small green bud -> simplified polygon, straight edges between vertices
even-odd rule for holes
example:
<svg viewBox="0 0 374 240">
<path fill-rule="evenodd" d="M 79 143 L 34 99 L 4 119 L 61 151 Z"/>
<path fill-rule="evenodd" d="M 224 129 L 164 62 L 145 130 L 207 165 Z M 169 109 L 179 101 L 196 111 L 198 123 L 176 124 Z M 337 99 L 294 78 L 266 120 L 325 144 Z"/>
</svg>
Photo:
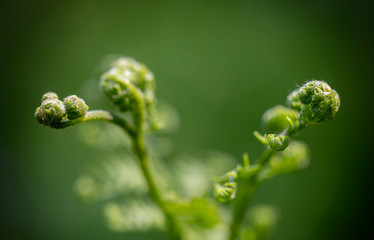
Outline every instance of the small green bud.
<svg viewBox="0 0 374 240">
<path fill-rule="evenodd" d="M 59 100 L 54 98 L 48 98 L 42 102 L 41 106 L 36 109 L 35 116 L 36 120 L 40 123 L 47 126 L 53 127 L 58 123 L 65 117 L 66 113 L 65 107 L 62 101 Z"/>
<path fill-rule="evenodd" d="M 266 131 L 266 132 L 279 133 L 286 129 L 290 124 L 289 120 L 290 119 L 294 121 L 295 120 L 299 118 L 299 113 L 295 110 L 287 108 L 281 105 L 276 105 L 265 112 L 262 117 L 262 124 Z M 288 120 L 287 117 L 289 118 Z"/>
<path fill-rule="evenodd" d="M 102 75 L 100 83 L 101 88 L 111 101 L 119 107 L 122 112 L 138 110 L 138 103 L 136 98 L 134 95 L 139 93 L 134 92 L 138 90 L 144 102 L 148 113 L 150 112 L 155 102 L 155 93 L 154 95 L 155 84 L 154 77 L 151 71 L 143 64 L 138 62 L 131 58 L 126 58 L 122 57 L 115 61 L 107 72 Z"/>
<path fill-rule="evenodd" d="M 308 122 L 320 123 L 321 122 L 327 121 L 332 119 L 338 111 L 340 106 L 340 100 L 339 96 L 336 91 L 332 89 L 326 82 L 314 80 L 307 83 L 299 89 L 298 95 L 300 102 L 304 104 L 302 108 L 300 117 Z"/>
<path fill-rule="evenodd" d="M 50 98 L 59 99 L 58 95 L 56 93 L 52 92 L 48 92 L 46 93 L 42 96 L 42 100 L 40 101 L 43 101 Z"/>
<path fill-rule="evenodd" d="M 279 136 L 275 134 L 266 134 L 265 137 L 265 139 L 271 148 L 276 151 L 282 151 L 286 149 L 289 143 L 289 140 L 287 136 L 285 135 L 281 135 Z"/>
<path fill-rule="evenodd" d="M 228 182 L 221 185 L 216 183 L 214 186 L 214 195 L 217 201 L 221 202 L 222 203 L 228 203 L 232 201 L 235 197 L 237 188 L 237 183 L 235 182 Z"/>
<path fill-rule="evenodd" d="M 71 120 L 79 118 L 84 117 L 86 113 L 89 108 L 85 103 L 85 101 L 75 95 L 71 95 L 67 97 L 65 97 L 63 102 L 65 106 L 68 119 L 72 119 Z"/>
</svg>

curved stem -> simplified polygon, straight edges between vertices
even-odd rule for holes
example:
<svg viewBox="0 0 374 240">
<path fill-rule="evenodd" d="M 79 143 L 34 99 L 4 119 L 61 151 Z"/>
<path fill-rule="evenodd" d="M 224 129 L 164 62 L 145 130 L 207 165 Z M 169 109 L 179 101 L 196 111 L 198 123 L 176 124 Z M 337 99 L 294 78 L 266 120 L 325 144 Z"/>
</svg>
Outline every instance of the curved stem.
<svg viewBox="0 0 374 240">
<path fill-rule="evenodd" d="M 144 129 L 143 127 L 145 119 L 146 110 L 145 105 L 143 99 L 142 93 L 135 88 L 131 84 L 129 87 L 137 101 L 138 105 L 137 111 L 133 113 L 134 117 L 135 134 L 132 136 L 132 140 L 133 148 L 134 153 L 138 159 L 141 169 L 146 181 L 148 188 L 150 196 L 159 207 L 163 213 L 165 218 L 165 224 L 167 229 L 167 233 L 172 240 L 181 240 L 182 238 L 181 229 L 176 218 L 168 209 L 166 204 L 162 198 L 150 170 L 148 162 L 148 157 L 144 140 L 143 136 L 144 134 Z"/>
<path fill-rule="evenodd" d="M 81 123 L 93 121 L 104 121 L 113 123 L 119 126 L 125 130 L 131 137 L 135 136 L 135 131 L 133 127 L 124 119 L 116 114 L 103 110 L 91 110 L 93 111 L 88 111 L 84 117 L 72 120 L 65 120 L 58 123 L 53 126 L 53 128 L 60 129 L 72 126 Z"/>
<path fill-rule="evenodd" d="M 230 226 L 230 233 L 229 240 L 235 240 L 239 239 L 242 225 L 246 211 L 252 198 L 258 187 L 258 183 L 257 179 L 258 173 L 256 173 L 249 176 L 244 176 L 240 181 L 238 186 L 239 186 L 236 198 L 234 204 L 233 209 L 232 222 Z M 256 162 L 262 167 L 268 163 L 273 156 L 274 156 L 276 152 L 270 148 L 267 148 Z"/>
<path fill-rule="evenodd" d="M 178 240 L 182 239 L 180 227 L 175 218 L 169 211 L 164 201 L 161 196 L 159 191 L 150 172 L 146 150 L 144 142 L 142 135 L 139 135 L 133 139 L 133 150 L 139 161 L 140 166 L 143 174 L 146 180 L 150 196 L 159 207 L 162 211 L 164 215 L 168 234 L 170 238 L 174 240 Z"/>
<path fill-rule="evenodd" d="M 258 159 L 257 162 L 259 164 L 262 166 L 266 165 L 274 155 L 276 152 L 272 149 L 268 147 Z"/>
</svg>

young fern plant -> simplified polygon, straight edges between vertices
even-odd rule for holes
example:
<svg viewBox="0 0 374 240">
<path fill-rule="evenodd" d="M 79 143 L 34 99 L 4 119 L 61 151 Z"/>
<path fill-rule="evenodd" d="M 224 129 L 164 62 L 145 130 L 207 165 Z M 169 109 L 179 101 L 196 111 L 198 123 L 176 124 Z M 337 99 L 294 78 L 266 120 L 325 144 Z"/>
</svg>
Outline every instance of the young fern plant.
<svg viewBox="0 0 374 240">
<path fill-rule="evenodd" d="M 252 225 L 244 229 L 246 211 L 254 194 L 261 184 L 277 175 L 288 173 L 306 167 L 309 161 L 309 150 L 306 144 L 292 139 L 300 132 L 310 126 L 329 121 L 334 117 L 340 107 L 340 100 L 338 94 L 326 82 L 313 80 L 294 91 L 287 98 L 287 107 L 278 105 L 266 111 L 263 116 L 262 121 L 267 133 L 263 135 L 254 131 L 255 137 L 265 146 L 265 150 L 255 163 L 250 163 L 248 155 L 244 154 L 242 163 L 233 170 L 220 177 L 214 185 L 213 195 L 217 201 L 226 204 L 231 203 L 232 216 L 230 226 L 219 232 L 221 239 L 228 231 L 226 239 L 233 240 L 239 239 L 256 240 L 265 239 L 274 223 L 276 217 L 274 211 L 266 206 L 254 207 L 249 213 Z M 156 106 L 157 102 L 155 96 L 155 81 L 152 72 L 144 65 L 130 58 L 120 58 L 112 64 L 109 70 L 102 75 L 100 81 L 101 89 L 113 104 L 117 106 L 120 113 L 104 110 L 90 110 L 84 100 L 74 95 L 69 96 L 60 101 L 56 93 L 48 92 L 43 95 L 41 105 L 36 109 L 35 118 L 40 123 L 55 129 L 63 129 L 81 123 L 93 121 L 104 121 L 112 123 L 120 127 L 131 139 L 132 149 L 145 180 L 150 196 L 162 212 L 164 219 L 167 234 L 171 240 L 187 239 L 185 225 L 179 215 L 185 211 L 195 211 L 199 224 L 210 227 L 217 223 L 208 224 L 196 209 L 206 209 L 208 213 L 205 217 L 210 218 L 215 206 L 209 205 L 194 198 L 188 203 L 178 197 L 172 202 L 164 196 L 159 188 L 149 167 L 149 160 L 147 148 L 144 139 L 146 134 L 151 130 L 156 130 L 162 127 Z M 223 223 L 227 223 L 226 216 L 221 216 Z"/>
<path fill-rule="evenodd" d="M 146 181 L 150 196 L 159 207 L 163 213 L 165 218 L 165 223 L 169 237 L 176 240 L 182 239 L 180 227 L 175 217 L 170 211 L 159 191 L 149 168 L 149 161 L 144 140 L 145 128 L 147 127 L 158 128 L 158 123 L 154 106 L 156 102 L 154 93 L 155 87 L 154 77 L 151 71 L 144 65 L 129 58 L 121 58 L 114 62 L 111 68 L 101 76 L 100 83 L 101 90 L 105 93 L 112 103 L 116 105 L 122 113 L 128 113 L 132 118 L 127 120 L 124 116 L 105 110 L 99 110 L 87 111 L 88 107 L 82 99 L 74 95 L 66 97 L 63 101 L 59 100 L 57 94 L 50 92 L 43 95 L 41 106 L 36 109 L 35 117 L 39 123 L 56 129 L 60 129 L 72 126 L 81 123 L 92 121 L 106 121 L 117 125 L 122 128 L 132 141 L 132 148 Z"/>
<path fill-rule="evenodd" d="M 254 135 L 265 147 L 264 151 L 254 164 L 250 164 L 248 156 L 245 154 L 243 158 L 243 164 L 236 167 L 236 169 L 229 172 L 216 184 L 214 193 L 217 200 L 223 203 L 228 203 L 233 201 L 232 216 L 232 221 L 230 227 L 230 231 L 229 240 L 233 240 L 240 239 L 242 233 L 241 230 L 247 208 L 254 194 L 260 185 L 266 181 L 277 175 L 291 172 L 306 167 L 308 163 L 308 150 L 307 145 L 299 141 L 292 140 L 298 133 L 312 125 L 320 124 L 332 120 L 340 108 L 340 99 L 338 93 L 334 90 L 324 81 L 313 80 L 308 82 L 299 88 L 290 93 L 287 99 L 287 103 L 288 107 L 278 105 L 266 111 L 263 116 L 262 122 L 267 132 L 264 136 L 255 130 Z"/>
</svg>

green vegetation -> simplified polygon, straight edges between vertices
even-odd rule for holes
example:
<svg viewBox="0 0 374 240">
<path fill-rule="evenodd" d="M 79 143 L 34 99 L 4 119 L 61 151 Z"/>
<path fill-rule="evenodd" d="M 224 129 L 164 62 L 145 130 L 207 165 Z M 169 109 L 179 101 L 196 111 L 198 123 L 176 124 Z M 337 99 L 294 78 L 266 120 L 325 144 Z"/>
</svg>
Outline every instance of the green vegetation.
<svg viewBox="0 0 374 240">
<path fill-rule="evenodd" d="M 214 177 L 215 183 L 210 182 L 215 167 L 227 164 L 227 157 L 217 154 L 205 158 L 203 164 L 179 160 L 171 167 L 166 166 L 157 157 L 162 155 L 157 147 L 149 146 L 146 137 L 156 137 L 157 133 L 164 131 L 173 124 L 171 110 L 167 111 L 158 105 L 155 95 L 155 80 L 151 71 L 144 65 L 130 58 L 118 58 L 101 77 L 100 84 L 101 89 L 113 104 L 117 106 L 118 112 L 99 110 L 89 110 L 84 100 L 74 95 L 66 97 L 63 101 L 59 100 L 57 94 L 50 92 L 43 95 L 41 106 L 36 109 L 35 117 L 39 123 L 56 129 L 60 129 L 90 121 L 106 121 L 119 126 L 129 137 L 132 152 L 136 158 L 142 174 L 149 195 L 153 202 L 144 199 L 128 201 L 124 207 L 114 203 L 107 204 L 104 210 L 110 227 L 115 230 L 146 230 L 154 228 L 164 229 L 171 239 L 235 239 L 259 240 L 267 238 L 276 224 L 280 211 L 271 206 L 257 205 L 247 210 L 255 192 L 266 181 L 278 175 L 289 173 L 307 167 L 310 160 L 309 150 L 306 144 L 293 139 L 297 134 L 311 126 L 330 121 L 336 114 L 340 106 L 340 97 L 325 81 L 312 80 L 290 93 L 287 99 L 287 107 L 277 105 L 264 113 L 262 121 L 265 131 L 263 136 L 257 131 L 253 134 L 265 147 L 263 154 L 253 163 L 245 153 L 242 163 L 220 177 Z M 109 193 L 104 194 L 102 189 L 113 189 L 119 186 L 101 186 L 90 177 L 82 177 L 77 181 L 76 188 L 80 195 L 89 200 L 102 197 L 108 197 Z M 125 174 L 118 162 L 114 162 L 114 168 L 108 171 L 110 175 L 116 172 L 118 178 Z M 127 177 L 124 187 L 141 190 L 141 187 L 131 186 L 131 181 L 135 182 L 140 181 L 135 177 Z M 123 169 L 135 169 L 132 163 L 127 163 Z M 190 187 L 186 186 L 194 179 L 197 183 Z M 178 168 L 182 173 L 167 171 Z M 206 182 L 215 188 L 203 187 Z M 212 201 L 212 196 L 220 203 Z M 155 164 L 149 161 L 155 159 Z M 125 173 L 132 175 L 132 171 Z"/>
</svg>

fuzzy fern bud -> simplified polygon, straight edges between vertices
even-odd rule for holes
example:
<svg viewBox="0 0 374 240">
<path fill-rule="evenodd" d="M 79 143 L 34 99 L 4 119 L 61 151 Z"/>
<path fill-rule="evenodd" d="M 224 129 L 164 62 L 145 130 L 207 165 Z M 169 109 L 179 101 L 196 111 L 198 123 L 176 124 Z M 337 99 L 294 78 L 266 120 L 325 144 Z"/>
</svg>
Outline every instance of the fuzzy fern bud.
<svg viewBox="0 0 374 240">
<path fill-rule="evenodd" d="M 108 72 L 102 76 L 101 84 L 101 88 L 111 101 L 119 107 L 122 112 L 131 111 L 137 108 L 137 104 L 136 99 L 133 92 L 128 87 L 129 82 L 112 72 L 110 73 Z"/>
<path fill-rule="evenodd" d="M 287 136 L 285 135 L 279 135 L 279 136 L 275 134 L 266 134 L 265 137 L 266 142 L 267 142 L 272 149 L 279 152 L 280 151 L 282 151 L 286 149 L 289 143 L 289 140 Z"/>
<path fill-rule="evenodd" d="M 59 99 L 59 98 L 57 94 L 53 92 L 48 92 L 44 94 L 43 94 L 41 102 L 42 101 L 43 101 L 47 99 L 53 98 L 54 99 Z"/>
<path fill-rule="evenodd" d="M 71 95 L 65 98 L 64 97 L 63 103 L 64 103 L 68 119 L 72 120 L 75 119 L 79 118 L 84 117 L 89 107 L 86 105 L 84 100 L 80 98 L 75 95 Z"/>
<path fill-rule="evenodd" d="M 304 105 L 301 111 L 301 118 L 309 122 L 318 123 L 331 120 L 335 115 L 338 111 L 340 106 L 340 100 L 339 96 L 336 91 L 332 89 L 327 83 L 323 81 L 314 80 L 307 83 L 299 89 L 298 95 L 300 102 Z"/>
<path fill-rule="evenodd" d="M 102 75 L 100 84 L 101 88 L 111 101 L 119 107 L 122 112 L 137 110 L 139 104 L 136 95 L 140 94 L 147 108 L 155 102 L 154 91 L 154 78 L 152 72 L 144 65 L 130 58 L 120 58 L 114 62 L 111 69 Z"/>
<path fill-rule="evenodd" d="M 55 98 L 47 98 L 42 102 L 41 106 L 36 109 L 35 116 L 36 120 L 40 123 L 44 125 L 52 127 L 59 123 L 65 116 L 66 114 L 66 110 L 64 105 L 63 102 Z"/>
</svg>

